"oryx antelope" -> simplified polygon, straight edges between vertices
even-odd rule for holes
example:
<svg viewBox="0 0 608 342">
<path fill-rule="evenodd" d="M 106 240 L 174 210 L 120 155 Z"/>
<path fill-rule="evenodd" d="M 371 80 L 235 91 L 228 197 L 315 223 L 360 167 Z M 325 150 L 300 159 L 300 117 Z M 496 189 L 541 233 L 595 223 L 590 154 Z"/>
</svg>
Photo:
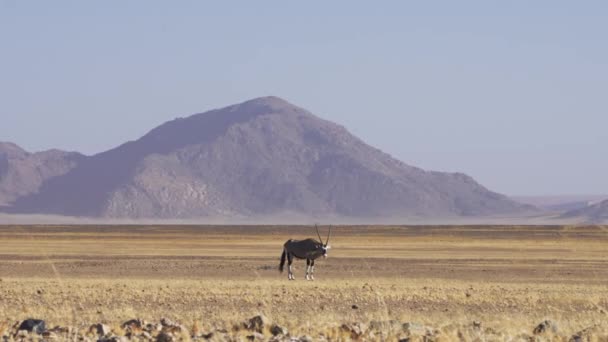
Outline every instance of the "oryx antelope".
<svg viewBox="0 0 608 342">
<path fill-rule="evenodd" d="M 327 258 L 327 251 L 331 248 L 328 244 L 331 233 L 331 226 L 329 227 L 328 236 L 324 244 L 319 232 L 318 228 L 315 224 L 316 231 L 319 238 L 319 241 L 310 238 L 303 240 L 295 240 L 291 239 L 285 242 L 278 271 L 283 272 L 286 257 L 288 261 L 288 280 L 295 280 L 292 269 L 292 263 L 294 258 L 301 259 L 306 259 L 307 264 L 306 273 L 306 280 L 314 280 L 314 264 L 316 259 L 322 256 Z"/>
</svg>

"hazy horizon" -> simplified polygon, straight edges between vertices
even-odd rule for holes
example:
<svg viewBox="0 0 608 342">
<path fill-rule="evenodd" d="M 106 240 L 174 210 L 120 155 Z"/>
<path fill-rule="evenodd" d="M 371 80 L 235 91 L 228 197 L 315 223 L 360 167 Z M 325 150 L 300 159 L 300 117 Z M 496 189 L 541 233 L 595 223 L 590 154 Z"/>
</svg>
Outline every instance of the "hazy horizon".
<svg viewBox="0 0 608 342">
<path fill-rule="evenodd" d="M 156 2 L 86 4 L 64 2 L 36 3 L 0 2 L 0 36 L 3 40 L 0 89 L 4 95 L 0 110 L 3 123 L 0 138 L 32 151 L 56 148 L 94 154 L 136 139 L 166 121 L 268 95 L 279 96 L 323 118 L 341 124 L 363 140 L 409 164 L 432 170 L 465 172 L 491 190 L 510 195 L 608 194 L 608 161 L 601 157 L 605 152 L 605 129 L 608 125 L 607 104 L 602 92 L 608 79 L 607 49 L 602 42 L 608 25 L 604 20 L 608 6 L 601 2 L 572 3 L 556 2 L 489 4 L 479 2 L 445 3 L 441 6 L 395 3 L 373 8 L 349 2 L 318 3 L 316 7 L 294 4 L 241 4 L 237 7 L 186 2 L 178 6 Z"/>
</svg>

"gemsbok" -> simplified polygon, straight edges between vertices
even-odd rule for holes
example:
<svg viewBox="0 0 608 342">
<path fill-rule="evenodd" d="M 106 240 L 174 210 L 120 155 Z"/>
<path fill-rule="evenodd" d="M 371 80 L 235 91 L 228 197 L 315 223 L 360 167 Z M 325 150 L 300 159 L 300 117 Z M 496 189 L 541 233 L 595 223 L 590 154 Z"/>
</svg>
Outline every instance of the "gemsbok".
<svg viewBox="0 0 608 342">
<path fill-rule="evenodd" d="M 319 232 L 317 225 L 315 225 L 316 231 L 320 241 L 315 240 L 311 238 L 303 240 L 295 240 L 291 239 L 285 242 L 278 271 L 283 272 L 286 257 L 288 261 L 288 280 L 295 280 L 292 268 L 292 263 L 294 258 L 301 259 L 306 259 L 307 264 L 306 273 L 306 280 L 314 280 L 314 268 L 315 260 L 321 256 L 325 258 L 327 257 L 327 252 L 331 247 L 328 245 L 331 233 L 331 227 L 330 225 L 327 238 L 324 244 Z"/>
</svg>

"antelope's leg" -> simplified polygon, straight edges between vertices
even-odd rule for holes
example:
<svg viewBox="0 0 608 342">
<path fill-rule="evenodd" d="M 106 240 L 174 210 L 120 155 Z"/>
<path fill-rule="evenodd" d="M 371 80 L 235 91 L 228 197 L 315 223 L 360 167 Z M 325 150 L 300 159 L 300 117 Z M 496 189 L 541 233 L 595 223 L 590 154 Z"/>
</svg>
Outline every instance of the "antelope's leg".
<svg viewBox="0 0 608 342">
<path fill-rule="evenodd" d="M 288 254 L 288 279 L 290 280 L 294 280 L 295 278 L 293 274 L 292 265 L 293 260 L 293 256 L 292 254 Z"/>
<path fill-rule="evenodd" d="M 306 259 L 306 263 L 307 263 L 305 279 L 308 280 L 310 280 L 310 267 L 311 261 L 310 259 Z"/>
<path fill-rule="evenodd" d="M 310 280 L 314 280 L 314 262 L 316 261 L 312 260 L 311 262 L 310 269 Z"/>
</svg>

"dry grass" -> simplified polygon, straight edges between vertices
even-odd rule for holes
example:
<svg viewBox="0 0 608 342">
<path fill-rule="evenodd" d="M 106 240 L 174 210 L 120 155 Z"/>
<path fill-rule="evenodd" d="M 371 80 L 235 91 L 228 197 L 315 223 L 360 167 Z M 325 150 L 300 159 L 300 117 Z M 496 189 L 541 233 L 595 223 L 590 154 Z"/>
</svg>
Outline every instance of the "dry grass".
<svg viewBox="0 0 608 342">
<path fill-rule="evenodd" d="M 470 340 L 498 341 L 539 339 L 567 341 L 574 335 L 588 327 L 588 340 L 608 341 L 608 253 L 605 248 L 608 239 L 602 227 L 367 227 L 335 229 L 330 258 L 318 262 L 316 282 L 303 281 L 303 262 L 296 264 L 297 281 L 289 282 L 275 270 L 282 242 L 290 237 L 304 236 L 301 228 L 272 227 L 263 229 L 206 227 L 0 227 L 1 250 L 0 313 L 0 331 L 25 318 L 44 318 L 50 326 L 70 326 L 85 335 L 92 323 L 105 323 L 117 333 L 124 333 L 121 323 L 134 317 L 157 322 L 162 316 L 182 323 L 189 330 L 180 337 L 187 339 L 220 329 L 228 332 L 220 338 L 245 338 L 250 332 L 232 329 L 247 318 L 260 314 L 289 330 L 292 337 L 305 335 L 332 340 L 393 340 L 405 337 L 451 341 Z M 551 320 L 557 329 L 534 336 L 533 329 L 543 320 Z"/>
</svg>

